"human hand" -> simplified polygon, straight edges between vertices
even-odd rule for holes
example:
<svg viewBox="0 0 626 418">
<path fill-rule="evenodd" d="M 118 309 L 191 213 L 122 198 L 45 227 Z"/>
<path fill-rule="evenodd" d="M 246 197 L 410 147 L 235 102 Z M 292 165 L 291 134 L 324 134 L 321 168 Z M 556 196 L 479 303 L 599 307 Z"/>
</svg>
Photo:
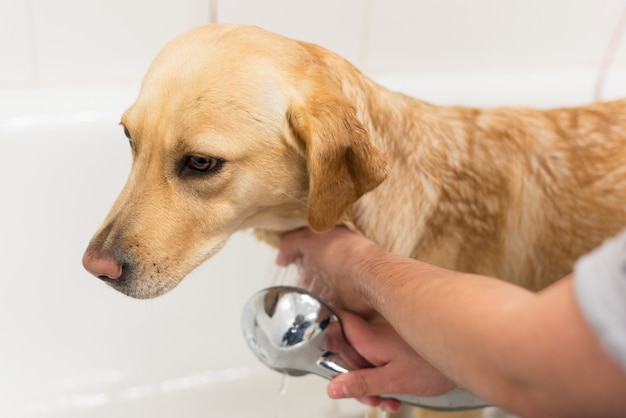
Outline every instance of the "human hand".
<svg viewBox="0 0 626 418">
<path fill-rule="evenodd" d="M 370 406 L 379 407 L 390 412 L 397 412 L 401 403 L 394 399 L 377 396 L 383 394 L 406 394 L 418 396 L 434 396 L 446 393 L 457 385 L 433 367 L 408 345 L 388 323 L 370 323 L 361 317 L 346 311 L 339 311 L 346 336 L 355 349 L 375 367 L 357 370 L 336 376 L 328 385 L 327 391 L 330 398 L 355 398 Z"/>
<path fill-rule="evenodd" d="M 298 285 L 308 289 L 317 294 L 334 306 L 342 308 L 365 315 L 373 312 L 367 292 L 360 278 L 364 273 L 363 264 L 383 250 L 361 234 L 350 230 L 344 227 L 336 227 L 326 232 L 317 233 L 307 228 L 301 229 L 287 233 L 281 239 L 277 260 L 277 264 L 284 266 L 294 263 L 300 264 L 302 276 Z"/>
</svg>

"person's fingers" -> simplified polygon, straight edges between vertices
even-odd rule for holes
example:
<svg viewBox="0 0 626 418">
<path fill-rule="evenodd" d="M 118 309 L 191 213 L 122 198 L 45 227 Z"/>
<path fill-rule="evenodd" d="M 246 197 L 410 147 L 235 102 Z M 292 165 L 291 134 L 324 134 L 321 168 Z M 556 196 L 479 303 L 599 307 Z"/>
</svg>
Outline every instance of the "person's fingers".
<svg viewBox="0 0 626 418">
<path fill-rule="evenodd" d="M 388 412 L 394 413 L 399 411 L 401 406 L 401 402 L 397 400 L 389 398 L 379 398 L 380 400 L 378 407 Z"/>
<path fill-rule="evenodd" d="M 380 357 L 381 353 L 387 352 L 389 347 L 389 343 L 393 337 L 393 330 L 387 323 L 372 323 L 361 316 L 345 310 L 338 310 L 338 314 L 343 324 L 343 328 L 347 339 L 353 347 L 358 348 L 359 353 L 370 360 L 376 366 L 380 365 L 387 360 Z"/>
<path fill-rule="evenodd" d="M 374 396 L 366 396 L 364 397 L 354 398 L 358 401 L 365 404 L 366 405 L 372 407 L 376 407 L 380 405 L 381 399 L 381 398 Z"/>
<path fill-rule="evenodd" d="M 330 244 L 333 240 L 353 233 L 345 227 L 339 226 L 322 233 L 317 233 L 306 227 L 285 233 L 281 238 L 279 246 L 279 253 L 277 259 L 278 265 L 286 265 L 292 262 L 296 258 L 302 255 L 302 251 L 303 247 L 308 246 L 322 245 L 323 246 Z"/>
<path fill-rule="evenodd" d="M 293 263 L 296 260 L 302 256 L 298 243 L 307 232 L 306 227 L 286 233 L 282 236 L 279 244 L 277 257 L 276 260 L 276 264 L 280 266 L 286 266 Z"/>
<path fill-rule="evenodd" d="M 435 396 L 446 392 L 455 387 L 455 383 L 426 361 L 405 342 L 395 331 L 391 326 L 385 323 L 370 323 L 353 313 L 341 311 L 340 315 L 343 323 L 346 337 L 359 353 L 377 368 L 384 372 L 382 378 L 386 377 L 393 387 L 389 387 L 385 393 L 389 393 L 390 389 L 395 388 L 397 392 L 403 393 L 409 390 L 416 391 L 426 396 Z"/>
<path fill-rule="evenodd" d="M 390 413 L 398 412 L 401 406 L 400 402 L 394 399 L 388 398 L 383 398 L 376 396 L 368 396 L 355 399 L 363 403 L 368 406 L 372 407 L 376 407 L 381 409 L 387 412 L 392 412 Z"/>
<path fill-rule="evenodd" d="M 394 383 L 392 378 L 388 374 L 383 366 L 378 368 L 361 369 L 339 375 L 332 380 L 329 384 L 327 390 L 329 397 L 336 399 L 343 398 L 363 398 L 370 399 L 372 397 L 378 398 L 378 395 L 388 393 L 394 393 Z"/>
</svg>

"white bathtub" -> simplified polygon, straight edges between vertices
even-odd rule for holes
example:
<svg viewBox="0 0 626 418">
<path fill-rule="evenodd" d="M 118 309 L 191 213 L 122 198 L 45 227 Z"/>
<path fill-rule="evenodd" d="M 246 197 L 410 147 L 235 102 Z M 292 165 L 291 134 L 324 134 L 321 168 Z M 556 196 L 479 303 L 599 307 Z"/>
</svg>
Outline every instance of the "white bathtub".
<svg viewBox="0 0 626 418">
<path fill-rule="evenodd" d="M 118 121 L 122 110 L 133 102 L 138 85 L 0 89 L 0 256 L 2 276 L 0 295 L 0 417 L 22 417 L 133 417 L 192 417 L 282 418 L 361 417 L 366 409 L 354 401 L 329 401 L 325 394 L 325 381 L 317 377 L 289 378 L 286 391 L 281 391 L 282 376 L 265 369 L 250 353 L 240 333 L 240 314 L 243 304 L 254 291 L 273 283 L 277 269 L 273 266 L 274 252 L 243 233 L 235 235 L 221 252 L 190 275 L 175 291 L 153 300 L 134 300 L 116 292 L 84 271 L 80 263 L 83 250 L 122 187 L 130 167 L 130 153 Z M 548 106 L 591 101 L 594 80 L 588 75 L 566 81 L 565 77 L 513 79 L 500 76 L 408 78 L 379 78 L 383 83 L 440 103 L 514 104 Z M 618 82 L 607 97 L 624 94 Z"/>
</svg>

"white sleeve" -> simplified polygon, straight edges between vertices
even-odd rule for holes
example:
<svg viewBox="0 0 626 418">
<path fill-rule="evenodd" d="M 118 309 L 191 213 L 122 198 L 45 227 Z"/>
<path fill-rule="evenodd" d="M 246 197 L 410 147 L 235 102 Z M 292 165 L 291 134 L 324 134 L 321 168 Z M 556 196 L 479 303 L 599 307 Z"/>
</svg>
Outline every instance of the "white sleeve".
<svg viewBox="0 0 626 418">
<path fill-rule="evenodd" d="M 597 334 L 602 344 L 609 354 L 618 361 L 626 372 L 626 228 L 617 237 L 607 240 L 599 247 L 590 253 L 579 259 L 574 268 L 574 287 L 577 300 L 583 315 Z"/>
</svg>

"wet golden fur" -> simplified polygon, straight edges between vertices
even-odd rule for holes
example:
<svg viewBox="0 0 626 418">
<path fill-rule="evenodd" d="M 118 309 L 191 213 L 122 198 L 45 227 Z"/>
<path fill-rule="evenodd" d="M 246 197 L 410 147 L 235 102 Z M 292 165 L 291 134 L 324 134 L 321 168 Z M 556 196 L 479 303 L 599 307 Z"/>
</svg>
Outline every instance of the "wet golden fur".
<svg viewBox="0 0 626 418">
<path fill-rule="evenodd" d="M 154 61 L 145 78 L 138 99 L 121 119 L 130 134 L 133 162 L 130 179 L 85 253 L 84 263 L 91 271 L 99 260 L 112 260 L 123 269 L 122 276 L 108 283 L 133 297 L 153 297 L 172 289 L 191 270 L 218 251 L 235 231 L 252 228 L 260 238 L 275 244 L 281 232 L 308 225 L 320 231 L 339 223 L 349 223 L 389 250 L 449 268 L 495 276 L 537 290 L 570 272 L 574 260 L 626 226 L 626 100 L 544 111 L 524 108 L 477 108 L 436 106 L 386 89 L 374 83 L 341 57 L 317 46 L 292 40 L 250 26 L 212 25 L 193 30 L 169 43 Z M 199 175 L 184 167 L 189 156 L 215 157 L 224 163 L 214 173 Z"/>
</svg>

